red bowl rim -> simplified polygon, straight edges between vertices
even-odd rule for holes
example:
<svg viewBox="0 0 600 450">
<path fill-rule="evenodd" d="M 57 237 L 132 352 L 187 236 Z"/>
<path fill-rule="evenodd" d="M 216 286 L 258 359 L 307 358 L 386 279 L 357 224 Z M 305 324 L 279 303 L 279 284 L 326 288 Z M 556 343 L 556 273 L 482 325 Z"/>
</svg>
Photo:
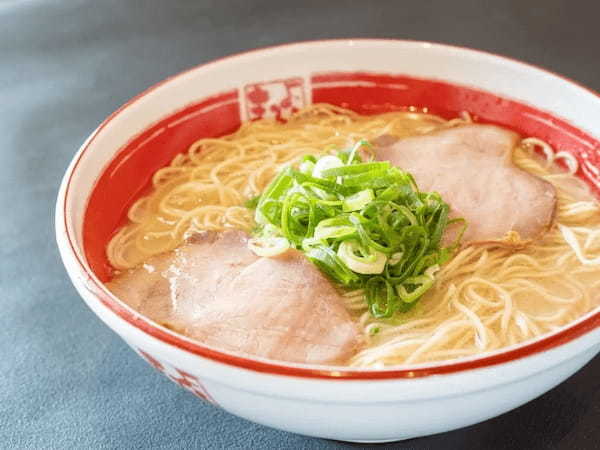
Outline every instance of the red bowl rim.
<svg viewBox="0 0 600 450">
<path fill-rule="evenodd" d="M 307 378 L 361 380 L 402 379 L 424 377 L 433 375 L 452 374 L 467 370 L 483 368 L 516 360 L 560 346 L 569 342 L 600 327 L 600 310 L 583 320 L 567 326 L 562 330 L 507 350 L 474 358 L 445 361 L 412 368 L 408 367 L 399 369 L 357 369 L 338 367 L 307 367 L 292 365 L 287 365 L 283 362 L 268 362 L 227 353 L 212 349 L 168 330 L 136 313 L 110 293 L 91 271 L 76 251 L 73 237 L 67 225 L 67 202 L 73 176 L 82 158 L 100 131 L 106 127 L 114 118 L 131 105 L 167 82 L 200 68 L 244 55 L 270 50 L 309 44 L 357 42 L 365 42 L 429 44 L 434 46 L 468 51 L 527 66 L 555 76 L 581 88 L 600 98 L 600 93 L 571 79 L 538 66 L 505 56 L 466 47 L 426 41 L 403 39 L 387 39 L 350 38 L 344 39 L 313 40 L 263 47 L 222 57 L 193 67 L 163 80 L 148 88 L 128 101 L 106 118 L 83 145 L 68 174 L 62 208 L 64 227 L 69 247 L 83 275 L 94 287 L 89 291 L 115 314 L 139 330 L 161 341 L 193 354 L 224 364 L 263 373 Z"/>
</svg>

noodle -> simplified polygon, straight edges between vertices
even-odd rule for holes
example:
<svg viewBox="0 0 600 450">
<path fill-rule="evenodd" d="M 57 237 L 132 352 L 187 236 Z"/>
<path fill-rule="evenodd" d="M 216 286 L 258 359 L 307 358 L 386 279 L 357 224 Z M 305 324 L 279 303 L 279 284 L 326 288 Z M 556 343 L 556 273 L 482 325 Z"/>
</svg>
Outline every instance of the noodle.
<svg viewBox="0 0 600 450">
<path fill-rule="evenodd" d="M 343 294 L 347 308 L 365 332 L 366 346 L 349 363 L 354 366 L 374 367 L 442 360 L 479 354 L 524 341 L 559 328 L 596 307 L 600 290 L 600 209 L 584 182 L 572 176 L 577 170 L 577 161 L 567 152 L 555 152 L 550 145 L 536 138 L 526 138 L 515 151 L 514 160 L 519 167 L 545 179 L 556 187 L 558 198 L 556 224 L 542 239 L 519 251 L 488 246 L 474 246 L 463 249 L 437 273 L 435 285 L 411 311 L 386 320 L 375 319 L 368 311 L 361 290 Z M 450 121 L 431 115 L 412 112 L 395 112 L 366 117 L 331 105 L 315 104 L 296 114 L 286 123 L 262 120 L 243 124 L 237 132 L 222 138 L 201 139 L 152 176 L 153 192 L 137 201 L 128 212 L 129 223 L 116 234 L 107 247 L 108 260 L 116 269 L 123 270 L 137 266 L 153 256 L 176 248 L 193 231 L 235 228 L 250 231 L 254 225 L 252 212 L 242 206 L 245 201 L 261 193 L 278 171 L 307 154 L 317 155 L 350 146 L 360 139 L 372 140 L 384 134 L 404 137 L 471 122 L 471 117 L 466 113 Z M 554 163 L 561 160 L 568 172 L 558 170 Z M 534 147 L 542 152 L 543 159 L 533 154 Z"/>
</svg>

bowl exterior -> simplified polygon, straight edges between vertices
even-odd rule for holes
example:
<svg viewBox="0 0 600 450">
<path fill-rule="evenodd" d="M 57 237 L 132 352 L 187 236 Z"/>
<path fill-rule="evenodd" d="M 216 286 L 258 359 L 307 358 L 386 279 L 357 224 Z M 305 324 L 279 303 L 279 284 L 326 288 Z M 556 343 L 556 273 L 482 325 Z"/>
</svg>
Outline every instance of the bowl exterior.
<svg viewBox="0 0 600 450">
<path fill-rule="evenodd" d="M 201 399 L 251 421 L 278 429 L 315 437 L 356 442 L 385 442 L 403 440 L 448 431 L 477 423 L 513 409 L 543 394 L 576 372 L 600 351 L 600 329 L 560 347 L 509 363 L 455 374 L 410 379 L 361 381 L 318 379 L 271 375 L 221 364 L 199 356 L 187 354 L 136 329 L 99 303 L 96 295 L 80 280 L 74 278 L 73 282 L 88 306 L 140 356 L 154 368 Z"/>
<path fill-rule="evenodd" d="M 342 102 L 345 95 L 352 108 L 365 112 L 393 109 L 406 102 L 407 91 L 418 93 L 414 101 L 435 102 L 435 96 L 446 95 L 447 110 L 476 109 L 491 122 L 511 124 L 517 121 L 511 101 L 489 104 L 493 96 L 473 97 L 447 94 L 445 82 L 467 85 L 547 111 L 560 111 L 560 121 L 521 108 L 519 118 L 549 135 L 557 144 L 575 143 L 585 176 L 592 186 L 600 186 L 598 171 L 600 158 L 596 141 L 589 136 L 600 136 L 600 127 L 594 119 L 600 112 L 600 102 L 595 95 L 567 81 L 527 65 L 475 51 L 421 42 L 395 41 L 342 40 L 292 45 L 253 52 L 197 68 L 169 80 L 137 98 L 112 116 L 85 143 L 67 171 L 58 197 L 56 218 L 57 240 L 66 269 L 80 295 L 94 312 L 152 366 L 199 397 L 240 416 L 265 425 L 307 435 L 347 441 L 380 442 L 412 438 L 470 425 L 510 410 L 546 392 L 579 369 L 600 351 L 600 329 L 595 321 L 585 332 L 523 357 L 469 370 L 425 376 L 423 371 L 405 371 L 402 379 L 370 377 L 347 379 L 332 368 L 324 371 L 325 376 L 298 376 L 232 364 L 184 349 L 138 325 L 148 321 L 110 297 L 98 279 L 98 270 L 89 267 L 89 254 L 85 254 L 83 224 L 92 191 L 103 182 L 100 175 L 110 165 L 119 149 L 130 147 L 135 158 L 134 152 L 177 125 L 195 118 L 204 124 L 209 117 L 227 128 L 258 117 L 282 118 L 312 101 Z M 409 84 L 418 78 L 445 80 L 429 93 Z M 166 114 L 171 114 L 170 123 L 160 122 Z M 545 94 L 550 91 L 558 93 L 552 98 Z"/>
</svg>

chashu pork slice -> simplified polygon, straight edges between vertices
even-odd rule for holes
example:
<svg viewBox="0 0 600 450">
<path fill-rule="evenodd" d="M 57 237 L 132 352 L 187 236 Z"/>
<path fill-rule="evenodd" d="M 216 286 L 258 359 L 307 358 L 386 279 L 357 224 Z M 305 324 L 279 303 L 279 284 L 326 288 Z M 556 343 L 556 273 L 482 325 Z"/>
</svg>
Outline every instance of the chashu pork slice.
<svg viewBox="0 0 600 450">
<path fill-rule="evenodd" d="M 215 292 L 222 283 L 227 284 L 245 267 L 259 258 L 247 248 L 247 234 L 240 231 L 228 231 L 223 233 L 205 232 L 194 234 L 181 246 L 172 252 L 153 257 L 140 267 L 124 272 L 107 284 L 112 293 L 140 313 L 163 325 L 172 326 L 181 322 L 185 323 L 202 312 L 206 306 L 215 300 Z"/>
<path fill-rule="evenodd" d="M 107 285 L 113 293 L 142 314 L 172 329 L 215 348 L 278 360 L 314 364 L 331 364 L 345 361 L 355 353 L 361 342 L 360 333 L 343 304 L 342 298 L 320 271 L 299 252 L 291 250 L 276 258 L 259 258 L 247 249 L 247 234 L 236 231 L 208 232 L 196 235 L 174 252 L 151 259 L 145 265 L 120 275 Z"/>
<path fill-rule="evenodd" d="M 437 191 L 450 206 L 450 218 L 462 217 L 467 220 L 468 226 L 462 240 L 463 245 L 482 243 L 496 243 L 506 246 L 522 246 L 539 237 L 549 229 L 553 222 L 557 199 L 555 189 L 550 183 L 515 166 L 512 160 L 513 150 L 521 138 L 514 132 L 490 125 L 471 124 L 398 140 L 386 136 L 378 139 L 376 154 L 377 160 L 386 160 L 413 175 L 421 191 Z M 444 239 L 448 244 L 452 239 L 453 231 L 449 231 Z"/>
<path fill-rule="evenodd" d="M 358 330 L 345 308 L 341 297 L 320 271 L 297 250 L 290 250 L 276 258 L 261 258 L 247 267 L 228 285 L 218 291 L 219 301 L 214 303 L 185 330 L 186 334 L 212 346 L 278 360 L 314 364 L 342 363 L 353 355 L 358 348 L 360 339 Z"/>
</svg>

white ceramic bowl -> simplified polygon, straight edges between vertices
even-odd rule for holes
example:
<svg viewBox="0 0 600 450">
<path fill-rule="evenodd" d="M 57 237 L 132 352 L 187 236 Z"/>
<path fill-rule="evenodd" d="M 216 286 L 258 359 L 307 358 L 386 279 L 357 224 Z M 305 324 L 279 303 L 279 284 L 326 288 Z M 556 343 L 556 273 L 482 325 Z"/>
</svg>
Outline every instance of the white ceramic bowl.
<svg viewBox="0 0 600 450">
<path fill-rule="evenodd" d="M 378 442 L 406 439 L 459 428 L 496 416 L 543 394 L 582 367 L 600 351 L 600 310 L 596 309 L 565 328 L 527 343 L 480 357 L 441 363 L 381 370 L 363 370 L 305 366 L 242 357 L 197 344 L 146 319 L 112 296 L 100 282 L 107 276 L 103 246 L 121 219 L 124 209 L 147 182 L 149 175 L 198 138 L 233 131 L 242 121 L 265 116 L 285 116 L 295 109 L 313 101 L 338 103 L 363 112 L 383 111 L 403 106 L 431 107 L 434 112 L 449 116 L 466 109 L 484 121 L 495 122 L 541 138 L 577 156 L 581 166 L 580 174 L 596 191 L 600 185 L 600 100 L 597 94 L 563 78 L 527 64 L 478 51 L 424 42 L 380 40 L 336 40 L 293 44 L 249 52 L 196 67 L 147 90 L 109 117 L 85 142 L 67 170 L 59 194 L 56 213 L 57 242 L 70 278 L 89 307 L 140 355 L 175 382 L 232 413 L 262 424 L 306 435 L 349 441 Z"/>
</svg>

